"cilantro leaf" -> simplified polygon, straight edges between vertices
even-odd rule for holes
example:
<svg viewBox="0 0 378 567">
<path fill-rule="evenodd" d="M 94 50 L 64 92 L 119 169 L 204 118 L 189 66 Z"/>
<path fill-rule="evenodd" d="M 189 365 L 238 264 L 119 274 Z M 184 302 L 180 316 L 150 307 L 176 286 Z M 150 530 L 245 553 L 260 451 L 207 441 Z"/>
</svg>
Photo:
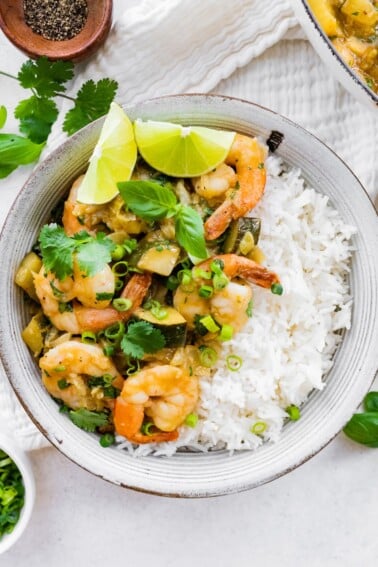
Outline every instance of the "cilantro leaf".
<svg viewBox="0 0 378 567">
<path fill-rule="evenodd" d="M 111 260 L 111 254 L 115 247 L 115 243 L 103 233 L 99 231 L 96 236 L 88 241 L 81 244 L 78 250 L 77 257 L 80 269 L 84 271 L 88 276 L 92 276 L 102 270 L 106 264 L 108 264 Z"/>
<path fill-rule="evenodd" d="M 17 77 L 22 87 L 27 88 L 32 88 L 36 94 L 42 97 L 51 97 L 58 93 L 63 93 L 66 89 L 64 85 L 67 81 L 73 78 L 73 64 L 68 61 L 50 61 L 44 56 L 35 61 L 27 60 L 22 66 Z"/>
<path fill-rule="evenodd" d="M 107 413 L 103 412 L 96 412 L 88 410 L 84 408 L 81 408 L 77 410 L 70 410 L 68 415 L 72 422 L 78 427 L 88 432 L 94 432 L 97 427 L 103 426 L 109 424 L 109 417 Z"/>
<path fill-rule="evenodd" d="M 63 280 L 73 272 L 73 253 L 76 247 L 75 240 L 67 236 L 62 228 L 55 223 L 43 227 L 40 234 L 39 239 L 43 262 L 45 269 L 54 273 L 59 280 Z"/>
<path fill-rule="evenodd" d="M 71 135 L 86 125 L 107 113 L 111 103 L 114 99 L 118 88 L 118 83 L 111 79 L 105 78 L 100 80 L 96 83 L 92 80 L 85 82 L 77 93 L 74 107 L 68 111 L 65 117 L 63 127 L 63 131 Z"/>
<path fill-rule="evenodd" d="M 177 201 L 176 196 L 172 190 L 167 187 L 163 186 L 156 182 L 136 180 L 118 183 L 118 187 L 121 195 L 127 206 L 134 214 L 146 220 L 158 220 L 164 218 L 170 213 L 174 212 Z"/>
<path fill-rule="evenodd" d="M 143 321 L 130 324 L 125 335 L 123 337 L 121 341 L 121 349 L 126 355 L 135 358 L 142 358 L 145 353 L 153 353 L 161 349 L 165 346 L 165 339 L 160 330 L 155 328 L 150 323 Z"/>
<path fill-rule="evenodd" d="M 31 141 L 38 143 L 46 141 L 50 133 L 52 125 L 56 120 L 58 115 L 58 110 L 54 101 L 44 97 L 41 98 L 34 95 L 27 99 L 21 101 L 17 106 L 14 113 L 15 117 L 20 120 L 20 131 L 24 133 Z"/>
<path fill-rule="evenodd" d="M 1 104 L 0 109 L 0 128 L 1 130 L 4 126 L 6 122 L 7 118 L 7 110 L 5 106 Z"/>
<path fill-rule="evenodd" d="M 179 205 L 175 218 L 175 226 L 176 238 L 178 242 L 190 255 L 199 259 L 206 259 L 208 256 L 205 243 L 203 222 L 198 212 L 190 207 L 189 206 Z"/>
</svg>

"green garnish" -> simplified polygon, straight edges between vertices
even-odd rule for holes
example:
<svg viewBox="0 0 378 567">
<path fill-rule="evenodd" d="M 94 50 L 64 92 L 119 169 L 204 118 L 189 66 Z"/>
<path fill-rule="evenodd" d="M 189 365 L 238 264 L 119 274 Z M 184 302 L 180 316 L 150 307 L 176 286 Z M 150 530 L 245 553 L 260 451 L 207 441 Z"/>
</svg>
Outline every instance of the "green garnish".
<svg viewBox="0 0 378 567">
<path fill-rule="evenodd" d="M 153 422 L 147 422 L 143 423 L 140 430 L 143 435 L 147 435 L 148 436 L 152 435 L 153 432 L 150 430 L 152 430 L 154 426 Z"/>
<path fill-rule="evenodd" d="M 4 105 L 0 105 L 0 128 L 1 130 L 4 126 L 6 122 L 7 118 L 7 110 L 5 106 Z"/>
<path fill-rule="evenodd" d="M 205 244 L 203 223 L 201 217 L 195 210 L 188 206 L 177 203 L 177 198 L 171 188 L 152 181 L 139 181 L 118 182 L 120 193 L 128 208 L 135 214 L 141 218 L 148 221 L 160 220 L 166 218 L 174 217 L 176 238 L 179 244 L 191 255 L 199 259 L 204 259 L 208 256 Z"/>
<path fill-rule="evenodd" d="M 161 320 L 165 319 L 168 315 L 168 311 L 161 305 L 159 301 L 151 299 L 150 299 L 144 303 L 143 306 L 146 309 L 151 311 L 151 313 L 156 319 Z"/>
<path fill-rule="evenodd" d="M 121 277 L 126 275 L 129 271 L 129 267 L 128 262 L 123 260 L 124 261 L 119 261 L 112 266 L 112 270 L 115 275 Z"/>
<path fill-rule="evenodd" d="M 88 344 L 93 344 L 97 342 L 97 338 L 95 333 L 90 331 L 87 331 L 82 333 L 81 338 L 82 342 Z"/>
<path fill-rule="evenodd" d="M 75 254 L 80 268 L 86 275 L 91 276 L 101 271 L 111 260 L 111 253 L 115 245 L 105 234 L 100 232 L 94 237 L 90 236 L 86 231 L 79 232 L 72 237 L 68 237 L 64 232 L 63 228 L 54 223 L 43 227 L 39 236 L 39 240 L 43 262 L 45 269 L 54 273 L 59 280 L 63 280 L 68 276 L 73 275 L 73 270 L 74 254 Z"/>
<path fill-rule="evenodd" d="M 253 300 L 251 299 L 248 304 L 246 311 L 246 313 L 248 317 L 252 317 L 253 311 Z"/>
<path fill-rule="evenodd" d="M 72 422 L 78 427 L 88 432 L 94 432 L 97 428 L 102 426 L 109 425 L 109 415 L 104 412 L 96 412 L 88 410 L 84 408 L 81 408 L 77 410 L 70 410 L 68 414 Z"/>
<path fill-rule="evenodd" d="M 261 435 L 266 429 L 267 425 L 265 422 L 261 421 L 257 422 L 250 428 L 251 433 L 255 434 L 256 435 Z"/>
<path fill-rule="evenodd" d="M 19 519 L 20 514 L 24 504 L 24 487 L 21 473 L 14 462 L 4 451 L 0 449 L 0 541 L 4 534 L 10 534 L 13 530 Z"/>
<path fill-rule="evenodd" d="M 168 277 L 166 283 L 166 287 L 167 289 L 172 291 L 176 290 L 179 285 L 179 281 L 177 277 L 173 275 L 172 275 Z"/>
<path fill-rule="evenodd" d="M 242 358 L 236 355 L 228 355 L 226 359 L 226 365 L 229 370 L 234 372 L 240 369 L 242 365 Z"/>
<path fill-rule="evenodd" d="M 228 341 L 232 339 L 234 331 L 234 328 L 230 325 L 226 324 L 222 326 L 221 331 L 219 337 L 221 341 Z"/>
<path fill-rule="evenodd" d="M 70 382 L 69 384 L 66 379 L 59 379 L 57 383 L 59 389 L 63 390 L 64 389 L 68 388 L 70 386 Z"/>
<path fill-rule="evenodd" d="M 114 294 L 109 292 L 98 292 L 100 293 L 96 293 L 96 300 L 99 301 L 108 300 L 112 299 Z"/>
<path fill-rule="evenodd" d="M 53 371 L 58 372 L 62 372 L 66 371 L 66 366 L 62 365 L 59 365 L 53 369 L 55 370 Z"/>
<path fill-rule="evenodd" d="M 187 416 L 184 423 L 188 426 L 192 428 L 193 428 L 197 425 L 198 421 L 199 418 L 198 418 L 197 414 L 191 413 L 187 415 Z"/>
<path fill-rule="evenodd" d="M 105 448 L 109 447 L 114 444 L 115 440 L 115 436 L 111 433 L 106 433 L 102 435 L 101 434 L 99 441 L 100 445 Z"/>
<path fill-rule="evenodd" d="M 208 347 L 204 346 L 206 345 L 202 345 L 199 347 L 200 355 L 200 361 L 202 366 L 209 368 L 213 367 L 215 363 L 216 363 L 218 359 L 218 355 L 214 348 Z"/>
<path fill-rule="evenodd" d="M 201 317 L 199 321 L 200 322 L 202 326 L 206 328 L 208 332 L 214 333 L 219 332 L 220 328 L 216 323 L 211 315 L 206 315 L 208 316 Z"/>
<path fill-rule="evenodd" d="M 291 421 L 295 421 L 299 420 L 301 416 L 300 411 L 300 409 L 295 405 L 290 405 L 285 410 L 289 417 Z"/>
<path fill-rule="evenodd" d="M 128 327 L 127 331 L 122 338 L 120 347 L 126 355 L 136 359 L 142 358 L 145 353 L 154 353 L 161 349 L 165 346 L 165 339 L 161 331 L 146 321 L 141 321 L 139 322 L 131 323 Z"/>
<path fill-rule="evenodd" d="M 263 162 L 260 162 L 257 167 L 261 170 L 265 168 L 265 166 Z"/>
<path fill-rule="evenodd" d="M 122 321 L 118 321 L 118 322 L 106 328 L 104 332 L 106 339 L 112 343 L 115 343 L 119 341 L 123 336 L 125 332 L 125 326 L 123 322 Z"/>
<path fill-rule="evenodd" d="M 211 286 L 205 285 L 201 286 L 200 287 L 198 293 L 200 297 L 205 298 L 210 298 L 214 294 L 214 290 Z"/>
<path fill-rule="evenodd" d="M 113 261 L 117 261 L 122 260 L 126 252 L 123 246 L 119 244 L 117 244 L 111 255 L 111 257 Z"/>
<path fill-rule="evenodd" d="M 20 165 L 25 165 L 33 162 L 38 159 L 45 144 L 38 144 L 34 143 L 27 138 L 13 134 L 0 133 L 0 178 L 6 177 Z"/>
<path fill-rule="evenodd" d="M 103 348 L 103 354 L 104 352 L 105 356 L 110 357 L 114 356 L 115 352 L 115 347 L 112 345 L 105 345 Z"/>
<path fill-rule="evenodd" d="M 271 286 L 271 292 L 274 294 L 278 295 L 282 295 L 283 291 L 283 288 L 281 284 L 279 283 L 273 283 Z"/>
<path fill-rule="evenodd" d="M 346 425 L 343 430 L 346 435 L 351 439 L 359 443 L 369 447 L 376 448 L 378 447 L 378 391 L 372 391 L 367 394 L 364 399 L 364 413 L 355 413 Z"/>
<path fill-rule="evenodd" d="M 125 298 L 117 298 L 112 301 L 112 305 L 117 311 L 122 312 L 127 311 L 131 308 L 133 303 L 131 299 Z"/>
</svg>

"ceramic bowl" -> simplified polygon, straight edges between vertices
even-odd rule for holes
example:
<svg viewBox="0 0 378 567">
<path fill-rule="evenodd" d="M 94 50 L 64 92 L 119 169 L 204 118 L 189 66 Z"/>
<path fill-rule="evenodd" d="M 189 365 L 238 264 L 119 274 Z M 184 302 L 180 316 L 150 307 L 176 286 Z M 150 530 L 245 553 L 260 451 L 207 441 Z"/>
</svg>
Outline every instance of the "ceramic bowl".
<svg viewBox="0 0 378 567">
<path fill-rule="evenodd" d="M 276 153 L 291 165 L 300 166 L 307 181 L 321 192 L 327 194 L 346 222 L 357 227 L 359 233 L 353 238 L 356 249 L 350 278 L 351 292 L 354 298 L 353 323 L 337 352 L 334 365 L 327 379 L 327 385 L 322 392 L 314 392 L 304 406 L 301 419 L 285 426 L 281 440 L 275 444 L 266 444 L 254 452 L 237 452 L 231 455 L 225 450 L 203 454 L 184 452 L 169 458 L 154 457 L 134 458 L 114 447 L 102 449 L 97 438 L 77 428 L 62 414 L 57 411 L 57 406 L 42 385 L 37 365 L 21 338 L 21 330 L 26 325 L 28 313 L 22 293 L 13 283 L 15 271 L 25 254 L 31 249 L 43 224 L 49 221 L 50 211 L 65 194 L 75 178 L 84 171 L 99 134 L 103 119 L 93 123 L 73 136 L 39 165 L 21 191 L 6 220 L 0 240 L 0 288 L 0 347 L 5 369 L 20 400 L 38 427 L 57 448 L 74 461 L 89 471 L 116 484 L 161 495 L 196 497 L 225 494 L 249 489 L 283 475 L 308 459 L 323 447 L 339 432 L 363 398 L 372 382 L 376 368 L 378 301 L 376 286 L 378 279 L 378 229 L 374 207 L 356 177 L 336 155 L 315 137 L 288 120 L 268 110 L 245 101 L 219 96 L 183 95 L 157 99 L 125 108 L 130 118 L 166 120 L 233 130 L 267 139 L 273 130 L 282 133 L 284 138 Z"/>
<path fill-rule="evenodd" d="M 18 446 L 15 440 L 9 435 L 2 433 L 0 435 L 0 447 L 14 462 L 20 471 L 22 476 L 25 490 L 25 501 L 18 521 L 13 530 L 10 534 L 5 534 L 0 540 L 0 555 L 9 549 L 19 540 L 28 524 L 31 517 L 35 499 L 35 483 L 33 471 L 28 457 Z"/>
<path fill-rule="evenodd" d="M 34 58 L 41 56 L 46 56 L 51 60 L 70 60 L 78 62 L 92 55 L 105 41 L 109 32 L 112 21 L 112 0 L 87 0 L 88 14 L 84 27 L 76 36 L 71 39 L 62 41 L 55 41 L 47 39 L 33 31 L 25 22 L 23 0 L 1 0 L 0 5 L 0 27 L 11 42 L 28 56 Z"/>
<path fill-rule="evenodd" d="M 331 42 L 323 31 L 308 5 L 307 0 L 292 0 L 292 5 L 296 15 L 310 42 L 328 67 L 333 77 L 341 83 L 350 93 L 357 100 L 373 109 L 377 109 L 378 105 L 378 94 L 374 93 L 358 76 L 346 62 L 341 57 L 334 48 Z"/>
</svg>

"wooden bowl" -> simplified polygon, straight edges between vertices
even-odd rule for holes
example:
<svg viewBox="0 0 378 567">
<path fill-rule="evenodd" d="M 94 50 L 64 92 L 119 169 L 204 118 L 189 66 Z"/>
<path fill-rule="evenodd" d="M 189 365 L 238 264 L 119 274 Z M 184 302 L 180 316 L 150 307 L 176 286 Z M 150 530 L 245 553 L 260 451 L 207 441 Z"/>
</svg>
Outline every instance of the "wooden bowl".
<svg viewBox="0 0 378 567">
<path fill-rule="evenodd" d="M 94 53 L 104 42 L 110 29 L 112 20 L 112 0 L 87 0 L 88 14 L 84 27 L 76 36 L 71 39 L 60 41 L 49 40 L 36 33 L 26 24 L 23 6 L 23 0 L 0 0 L 0 27 L 12 43 L 31 58 L 36 58 L 40 56 L 46 56 L 51 60 L 71 60 L 76 62 L 84 59 Z"/>
</svg>

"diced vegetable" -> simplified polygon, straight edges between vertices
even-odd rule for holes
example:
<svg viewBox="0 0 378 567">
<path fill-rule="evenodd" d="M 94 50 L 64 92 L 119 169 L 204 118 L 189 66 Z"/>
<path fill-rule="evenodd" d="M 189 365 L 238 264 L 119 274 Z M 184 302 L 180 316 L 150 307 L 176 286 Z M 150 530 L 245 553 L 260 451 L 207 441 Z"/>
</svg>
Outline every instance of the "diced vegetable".
<svg viewBox="0 0 378 567">
<path fill-rule="evenodd" d="M 130 265 L 134 266 L 141 270 L 145 270 L 165 276 L 169 276 L 177 263 L 181 250 L 177 243 L 163 239 L 160 231 L 150 234 L 140 241 L 138 247 L 130 258 Z"/>
<path fill-rule="evenodd" d="M 135 318 L 140 321 L 145 321 L 150 323 L 157 329 L 161 331 L 165 339 L 165 347 L 177 347 L 184 346 L 186 341 L 187 325 L 186 321 L 178 311 L 172 307 L 164 306 L 164 308 L 167 313 L 163 320 L 156 318 L 151 311 L 143 308 L 137 309 L 134 314 Z"/>
<path fill-rule="evenodd" d="M 24 341 L 29 348 L 32 352 L 35 357 L 39 356 L 43 349 L 44 344 L 44 340 L 47 328 L 47 322 L 42 310 L 31 319 L 29 323 L 22 332 L 22 337 Z"/>
<path fill-rule="evenodd" d="M 38 255 L 31 251 L 22 261 L 18 270 L 15 277 L 15 283 L 19 286 L 34 300 L 38 302 L 38 298 L 35 290 L 33 278 L 33 272 L 39 272 L 41 268 L 42 264 L 42 260 Z"/>
<path fill-rule="evenodd" d="M 232 222 L 228 231 L 228 234 L 223 246 L 223 251 L 226 253 L 241 253 L 245 255 L 249 253 L 255 245 L 257 245 L 259 238 L 261 226 L 261 220 L 258 218 L 254 218 L 242 217 Z"/>
<path fill-rule="evenodd" d="M 363 26 L 367 26 L 371 27 L 375 26 L 378 22 L 378 11 L 370 0 L 345 0 L 341 8 L 341 12 L 347 16 L 354 22 L 359 24 Z"/>
<path fill-rule="evenodd" d="M 323 29 L 327 36 L 332 37 L 337 37 L 342 35 L 342 31 L 338 21 L 337 20 L 334 9 L 332 5 L 331 0 L 309 0 L 309 4 L 312 10 L 322 29 Z"/>
</svg>

